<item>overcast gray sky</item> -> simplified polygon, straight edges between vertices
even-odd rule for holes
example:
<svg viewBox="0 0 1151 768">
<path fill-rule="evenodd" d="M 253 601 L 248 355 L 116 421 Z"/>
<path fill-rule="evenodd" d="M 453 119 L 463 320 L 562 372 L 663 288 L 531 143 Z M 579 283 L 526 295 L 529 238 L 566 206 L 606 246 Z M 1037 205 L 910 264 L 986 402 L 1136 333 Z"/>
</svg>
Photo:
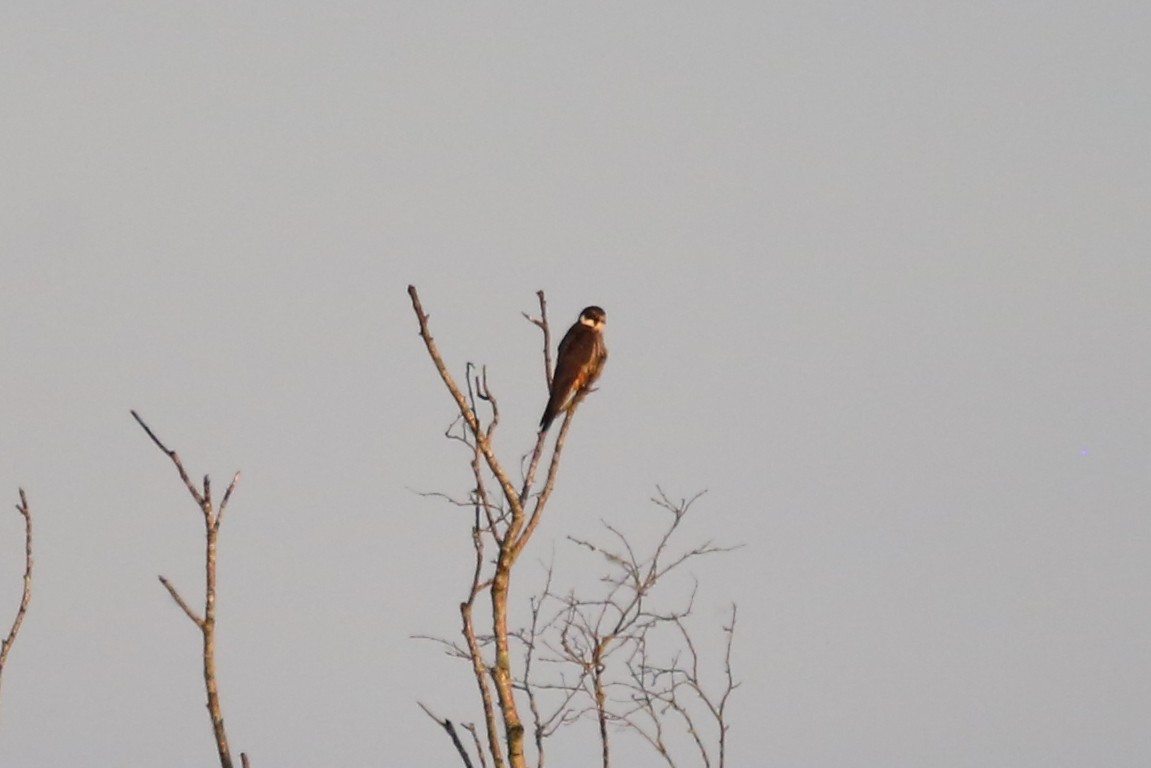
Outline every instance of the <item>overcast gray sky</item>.
<svg viewBox="0 0 1151 768">
<path fill-rule="evenodd" d="M 16 610 L 22 562 L 16 487 L 26 487 L 35 512 L 37 569 L 33 604 L 3 677 L 0 766 L 207 766 L 215 760 L 197 665 L 197 634 L 155 580 L 161 572 L 190 594 L 198 584 L 202 524 L 173 471 L 128 416 L 135 407 L 198 475 L 244 473 L 221 535 L 220 678 L 232 744 L 263 766 L 454 765 L 450 744 L 416 706 L 417 698 L 458 720 L 478 718 L 466 668 L 409 635 L 453 633 L 468 570 L 466 518 L 412 490 L 466 490 L 466 455 L 441 437 L 453 411 L 417 338 L 404 287 L 418 285 L 438 340 L 458 375 L 467 359 L 486 363 L 504 413 L 498 446 L 512 460 L 529 447 L 543 403 L 537 332 L 520 317 L 543 288 L 560 327 L 591 302 L 607 309 L 610 359 L 598 392 L 580 409 L 553 504 L 528 556 L 579 567 L 563 536 L 593 536 L 603 517 L 644 538 L 659 522 L 647 500 L 659 485 L 678 498 L 706 488 L 687 533 L 747 547 L 696 568 L 704 622 L 740 603 L 732 766 L 1146 766 L 1151 760 L 1151 339 L 1147 322 L 1151 283 L 1151 5 L 1135 2 L 464 4 L 336 2 L 8 3 L 0 10 L 0 498 L 0 621 Z M 589 765 L 595 756 L 554 753 L 555 768 Z"/>
</svg>

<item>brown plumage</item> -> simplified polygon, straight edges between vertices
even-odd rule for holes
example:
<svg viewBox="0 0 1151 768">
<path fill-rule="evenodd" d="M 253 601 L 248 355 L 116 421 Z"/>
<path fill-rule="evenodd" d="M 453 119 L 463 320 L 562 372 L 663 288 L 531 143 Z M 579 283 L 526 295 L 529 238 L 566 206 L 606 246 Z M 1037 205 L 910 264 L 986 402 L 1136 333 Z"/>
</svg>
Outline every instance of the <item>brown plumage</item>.
<svg viewBox="0 0 1151 768">
<path fill-rule="evenodd" d="M 546 431 L 559 413 L 567 407 L 570 401 L 591 387 L 602 371 L 607 355 L 602 330 L 606 322 L 606 315 L 603 309 L 596 306 L 589 306 L 582 311 L 578 320 L 566 333 L 558 347 L 555 369 L 548 402 L 540 423 L 540 431 Z"/>
</svg>

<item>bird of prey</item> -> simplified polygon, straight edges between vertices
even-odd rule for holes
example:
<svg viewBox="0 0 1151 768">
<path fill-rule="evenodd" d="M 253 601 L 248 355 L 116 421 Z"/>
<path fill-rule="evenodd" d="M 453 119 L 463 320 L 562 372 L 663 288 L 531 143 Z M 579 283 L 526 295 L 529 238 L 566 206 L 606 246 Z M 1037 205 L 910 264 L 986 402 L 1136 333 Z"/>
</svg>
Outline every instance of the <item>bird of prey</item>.
<svg viewBox="0 0 1151 768">
<path fill-rule="evenodd" d="M 555 371 L 551 385 L 549 400 L 540 422 L 540 432 L 546 431 L 559 413 L 570 405 L 571 401 L 588 390 L 600 374 L 607 357 L 607 352 L 602 331 L 606 321 L 606 313 L 599 306 L 589 306 L 582 311 L 577 322 L 566 332 L 558 347 Z"/>
</svg>

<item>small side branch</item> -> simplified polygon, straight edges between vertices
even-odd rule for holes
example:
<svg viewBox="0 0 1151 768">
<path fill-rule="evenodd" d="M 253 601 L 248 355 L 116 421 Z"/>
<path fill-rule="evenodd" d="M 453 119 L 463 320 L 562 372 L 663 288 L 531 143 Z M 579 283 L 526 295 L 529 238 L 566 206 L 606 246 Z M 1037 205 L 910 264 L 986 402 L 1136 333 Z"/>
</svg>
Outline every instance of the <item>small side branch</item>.
<svg viewBox="0 0 1151 768">
<path fill-rule="evenodd" d="M 240 478 L 240 472 L 236 471 L 219 505 L 218 510 L 212 523 L 214 527 L 218 529 L 221 523 L 223 513 L 229 502 L 236 486 Z M 204 481 L 207 482 L 207 477 Z"/>
<path fill-rule="evenodd" d="M 547 305 L 544 290 L 536 291 L 540 309 L 540 318 L 534 318 L 526 313 L 522 313 L 523 317 L 541 329 L 543 335 L 545 375 L 545 389 L 550 390 L 553 374 L 553 369 L 551 353 L 551 342 L 550 327 L 547 315 Z"/>
<path fill-rule="evenodd" d="M 23 585 L 22 598 L 12 625 L 7 635 L 0 643 L 0 676 L 2 676 L 5 663 L 10 650 L 15 641 L 21 627 L 30 602 L 33 566 L 32 533 L 31 511 L 27 501 L 25 491 L 19 488 L 20 503 L 15 507 L 24 520 L 25 534 L 25 569 L 23 579 Z"/>
<path fill-rule="evenodd" d="M 162 576 L 157 577 L 161 583 L 169 593 L 172 598 L 194 624 L 202 630 L 204 627 L 204 620 L 194 612 L 166 577 Z"/>
<path fill-rule="evenodd" d="M 202 509 L 205 505 L 205 494 L 196 488 L 183 466 L 176 451 L 169 449 L 155 434 L 134 409 L 129 412 L 158 448 L 169 457 L 177 469 L 181 479 L 189 492 Z"/>
</svg>

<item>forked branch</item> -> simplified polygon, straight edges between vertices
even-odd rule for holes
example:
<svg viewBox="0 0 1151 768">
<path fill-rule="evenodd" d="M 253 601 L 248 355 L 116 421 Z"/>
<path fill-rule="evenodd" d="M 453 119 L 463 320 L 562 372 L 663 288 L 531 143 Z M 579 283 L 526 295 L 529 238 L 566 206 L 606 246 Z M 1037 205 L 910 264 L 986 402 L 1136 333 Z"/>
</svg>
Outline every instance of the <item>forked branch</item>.
<svg viewBox="0 0 1151 768">
<path fill-rule="evenodd" d="M 213 506 L 210 478 L 205 474 L 201 488 L 197 488 L 186 471 L 176 451 L 168 448 L 135 411 L 131 411 L 132 416 L 160 450 L 171 460 L 186 488 L 201 510 L 205 531 L 205 553 L 204 557 L 205 579 L 204 605 L 202 613 L 197 614 L 166 577 L 159 575 L 159 580 L 174 601 L 202 634 L 202 665 L 209 712 L 221 768 L 234 768 L 223 719 L 217 682 L 215 657 L 216 581 L 217 542 L 222 515 L 239 480 L 239 472 L 235 473 L 218 507 Z M 243 764 L 247 765 L 247 756 L 242 754 Z"/>
<path fill-rule="evenodd" d="M 458 409 L 488 467 L 499 483 L 506 499 L 518 505 L 518 495 L 495 455 L 488 434 L 483 430 L 478 416 L 453 378 L 437 348 L 428 326 L 428 316 L 423 310 L 416 288 L 409 285 L 408 292 L 420 327 L 420 335 L 433 362 L 443 382 L 455 401 Z"/>
</svg>

